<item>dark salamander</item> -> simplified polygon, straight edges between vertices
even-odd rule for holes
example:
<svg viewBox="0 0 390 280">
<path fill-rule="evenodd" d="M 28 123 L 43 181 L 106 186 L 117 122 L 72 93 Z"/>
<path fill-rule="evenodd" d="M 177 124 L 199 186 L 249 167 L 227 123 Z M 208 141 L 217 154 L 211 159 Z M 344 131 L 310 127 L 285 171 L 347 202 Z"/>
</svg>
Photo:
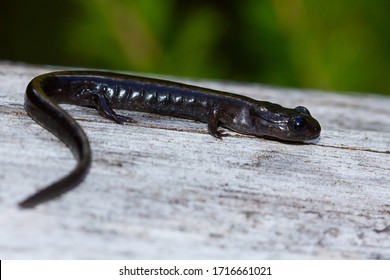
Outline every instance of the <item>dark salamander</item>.
<svg viewBox="0 0 390 280">
<path fill-rule="evenodd" d="M 78 161 L 76 168 L 68 175 L 38 192 L 19 204 L 25 208 L 32 207 L 58 196 L 77 186 L 85 178 L 91 163 L 91 150 L 87 136 L 77 122 L 56 104 L 64 103 L 97 108 L 99 114 L 120 124 L 126 122 L 135 122 L 132 118 L 116 114 L 114 109 L 146 112 L 196 120 L 207 124 L 209 134 L 219 139 L 225 136 L 217 127 L 222 126 L 238 133 L 276 139 L 301 142 L 318 138 L 321 130 L 319 123 L 313 118 L 305 107 L 300 106 L 293 109 L 285 108 L 279 105 L 264 101 L 259 101 L 243 96 L 225 92 L 157 79 L 95 71 L 65 71 L 45 74 L 33 79 L 27 86 L 25 98 L 25 110 L 35 121 L 54 134 L 69 146 Z"/>
</svg>

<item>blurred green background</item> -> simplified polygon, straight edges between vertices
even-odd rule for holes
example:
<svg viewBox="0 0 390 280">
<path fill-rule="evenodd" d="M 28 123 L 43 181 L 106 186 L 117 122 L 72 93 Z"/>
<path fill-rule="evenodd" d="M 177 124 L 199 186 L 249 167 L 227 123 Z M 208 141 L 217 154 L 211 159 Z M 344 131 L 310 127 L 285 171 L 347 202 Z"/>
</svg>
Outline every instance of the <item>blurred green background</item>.
<svg viewBox="0 0 390 280">
<path fill-rule="evenodd" d="M 32 63 L 146 72 L 181 76 L 263 83 L 290 87 L 311 88 L 336 91 L 370 92 L 390 94 L 390 0 L 331 0 L 325 1 L 303 0 L 242 0 L 238 1 L 216 0 L 79 0 L 3 0 L 0 6 L 0 59 Z"/>
</svg>

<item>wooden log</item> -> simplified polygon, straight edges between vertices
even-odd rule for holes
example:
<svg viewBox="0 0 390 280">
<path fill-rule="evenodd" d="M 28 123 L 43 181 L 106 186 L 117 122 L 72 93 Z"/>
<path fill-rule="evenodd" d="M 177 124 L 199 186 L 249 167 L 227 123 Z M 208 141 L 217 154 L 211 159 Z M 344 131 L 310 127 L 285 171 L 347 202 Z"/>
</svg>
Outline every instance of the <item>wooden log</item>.
<svg viewBox="0 0 390 280">
<path fill-rule="evenodd" d="M 101 117 L 92 109 L 73 106 L 62 106 L 79 122 L 89 136 L 93 153 L 92 169 L 84 182 L 77 188 L 59 198 L 30 210 L 22 210 L 16 206 L 19 201 L 69 172 L 75 164 L 73 156 L 64 144 L 32 120 L 23 109 L 24 91 L 27 84 L 36 75 L 60 69 L 53 67 L 40 67 L 0 62 L 0 69 L 0 168 L 0 259 L 15 259 L 215 259 L 390 259 L 390 98 L 381 96 L 364 94 L 343 95 L 309 90 L 277 88 L 254 84 L 238 84 L 222 82 L 180 80 L 188 83 L 241 94 L 281 104 L 287 107 L 306 106 L 322 125 L 323 131 L 319 142 L 314 145 L 295 145 L 235 134 L 220 141 L 208 136 L 205 124 L 192 121 L 143 113 L 120 112 L 133 115 L 139 124 L 118 125 Z"/>
</svg>

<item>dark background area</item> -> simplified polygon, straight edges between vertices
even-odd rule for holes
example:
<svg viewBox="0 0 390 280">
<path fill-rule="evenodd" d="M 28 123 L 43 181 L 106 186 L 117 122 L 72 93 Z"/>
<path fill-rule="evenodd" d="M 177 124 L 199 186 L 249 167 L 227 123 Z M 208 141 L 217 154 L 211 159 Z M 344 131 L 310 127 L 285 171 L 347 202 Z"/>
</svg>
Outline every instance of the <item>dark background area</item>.
<svg viewBox="0 0 390 280">
<path fill-rule="evenodd" d="M 390 66 L 390 0 L 345 0 L 341 1 L 285 0 L 243 0 L 237 1 L 209 0 L 187 1 L 163 0 L 60 0 L 10 0 L 0 3 L 0 59 L 30 63 L 155 73 L 181 76 L 263 83 L 283 86 L 353 92 L 369 92 L 390 94 L 389 70 Z"/>
</svg>

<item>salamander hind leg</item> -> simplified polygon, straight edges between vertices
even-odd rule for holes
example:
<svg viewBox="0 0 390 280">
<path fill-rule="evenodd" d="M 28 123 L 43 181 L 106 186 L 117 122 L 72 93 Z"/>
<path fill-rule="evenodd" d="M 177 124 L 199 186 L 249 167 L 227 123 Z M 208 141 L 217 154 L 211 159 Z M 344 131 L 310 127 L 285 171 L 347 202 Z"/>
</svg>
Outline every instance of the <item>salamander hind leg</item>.
<svg viewBox="0 0 390 280">
<path fill-rule="evenodd" d="M 108 100 L 107 99 L 103 94 L 97 94 L 96 97 L 96 107 L 100 115 L 104 117 L 112 120 L 119 124 L 123 124 L 124 122 L 135 123 L 137 122 L 133 119 L 133 118 L 117 114 L 114 111 L 111 107 Z"/>
<path fill-rule="evenodd" d="M 208 112 L 208 119 L 207 123 L 208 127 L 208 133 L 212 136 L 218 139 L 222 140 L 224 136 L 225 137 L 230 135 L 226 133 L 224 133 L 224 130 L 218 130 L 219 122 L 220 124 L 219 116 L 219 112 L 218 108 L 210 108 L 210 110 Z"/>
</svg>

